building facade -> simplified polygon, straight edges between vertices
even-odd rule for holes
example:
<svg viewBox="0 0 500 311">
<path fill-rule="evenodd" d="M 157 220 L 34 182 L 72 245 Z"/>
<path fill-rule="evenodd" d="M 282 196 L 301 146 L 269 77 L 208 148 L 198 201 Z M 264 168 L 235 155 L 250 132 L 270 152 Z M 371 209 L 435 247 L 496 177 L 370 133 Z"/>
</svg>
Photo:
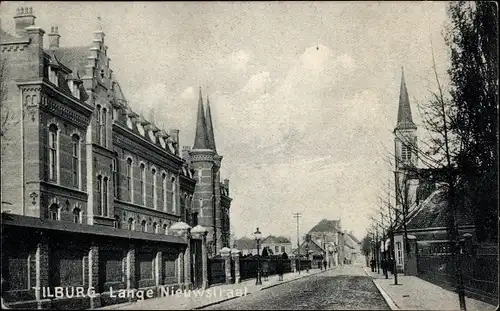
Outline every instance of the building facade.
<svg viewBox="0 0 500 311">
<path fill-rule="evenodd" d="M 290 255 L 292 250 L 292 246 L 291 242 L 288 238 L 279 236 L 275 236 L 271 235 L 267 237 L 262 241 L 262 248 L 267 247 L 271 250 L 274 255 L 281 255 L 284 253 Z"/>
<path fill-rule="evenodd" d="M 210 231 L 208 240 L 215 245 L 210 249 L 214 255 L 229 242 L 229 181 L 220 182 L 219 168 L 222 157 L 217 155 L 209 106 L 205 117 L 201 96 L 195 144 L 188 160 L 181 155 L 178 129 L 173 128 L 167 131 L 156 126 L 152 115 L 149 119 L 134 112 L 125 98 L 111 68 L 103 30 L 96 31 L 91 44 L 75 47 L 59 47 L 60 36 L 55 26 L 46 37 L 44 30 L 36 26 L 32 8 L 19 8 L 15 17 L 15 35 L 0 29 L 2 60 L 5 65 L 4 79 L 6 95 L 1 108 L 18 117 L 18 122 L 12 122 L 2 140 L 1 181 L 2 220 L 2 277 L 5 302 L 12 306 L 57 308 L 69 305 L 85 308 L 119 302 L 106 297 L 110 287 L 131 289 L 156 288 L 162 285 L 184 286 L 199 285 L 200 256 L 191 256 L 200 250 L 196 243 L 171 232 L 171 225 L 182 221 L 192 226 L 202 225 Z M 45 297 L 32 287 L 93 287 L 98 295 L 70 299 Z M 198 145 L 198 132 L 204 132 L 210 144 Z M 43 45 L 48 36 L 48 48 Z"/>
</svg>

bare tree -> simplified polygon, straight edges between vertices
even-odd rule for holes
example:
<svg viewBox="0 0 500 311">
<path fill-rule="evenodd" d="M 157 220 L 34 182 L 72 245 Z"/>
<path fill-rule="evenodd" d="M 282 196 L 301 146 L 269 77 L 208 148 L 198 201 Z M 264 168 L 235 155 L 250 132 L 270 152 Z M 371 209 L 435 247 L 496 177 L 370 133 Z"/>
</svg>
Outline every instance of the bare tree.
<svg viewBox="0 0 500 311">
<path fill-rule="evenodd" d="M 8 87 L 7 83 L 8 75 L 8 71 L 7 62 L 5 58 L 1 58 L 0 61 L 0 132 L 1 150 L 1 154 L 3 157 L 5 148 L 8 146 L 9 141 L 7 133 L 10 129 L 18 123 L 17 117 L 7 105 L 8 93 Z"/>
</svg>

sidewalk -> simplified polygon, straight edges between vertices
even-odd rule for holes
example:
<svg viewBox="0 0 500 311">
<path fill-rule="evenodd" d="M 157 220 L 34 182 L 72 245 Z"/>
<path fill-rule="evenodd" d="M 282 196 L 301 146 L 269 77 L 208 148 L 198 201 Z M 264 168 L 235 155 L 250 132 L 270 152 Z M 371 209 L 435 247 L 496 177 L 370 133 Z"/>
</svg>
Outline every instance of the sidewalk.
<svg viewBox="0 0 500 311">
<path fill-rule="evenodd" d="M 398 273 L 398 285 L 394 285 L 394 281 L 391 273 L 388 274 L 390 278 L 386 279 L 382 273 L 373 272 L 369 269 L 364 267 L 366 274 L 372 277 L 373 281 L 392 310 L 460 310 L 458 298 L 458 294 L 426 281 L 414 276 L 406 276 Z M 468 311 L 479 310 L 495 310 L 496 307 L 481 301 L 466 297 L 466 306 Z"/>
<path fill-rule="evenodd" d="M 197 289 L 179 296 L 172 295 L 172 296 L 160 297 L 129 303 L 117 304 L 96 309 L 105 310 L 187 310 L 198 309 L 220 303 L 229 300 L 239 298 L 246 295 L 250 295 L 255 292 L 290 282 L 302 278 L 310 276 L 330 270 L 311 269 L 308 274 L 306 271 L 301 271 L 300 275 L 297 273 L 288 273 L 283 275 L 283 281 L 278 281 L 278 275 L 269 276 L 268 281 L 262 280 L 262 285 L 255 285 L 255 278 L 245 280 L 238 284 L 227 284 L 215 285 L 203 291 Z"/>
</svg>

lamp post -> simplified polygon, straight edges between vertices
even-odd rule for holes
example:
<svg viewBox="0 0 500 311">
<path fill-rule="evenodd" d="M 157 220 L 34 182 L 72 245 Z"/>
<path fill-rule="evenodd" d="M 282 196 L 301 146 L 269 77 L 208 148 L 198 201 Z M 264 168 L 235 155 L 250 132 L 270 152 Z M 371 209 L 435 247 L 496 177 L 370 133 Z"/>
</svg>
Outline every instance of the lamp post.
<svg viewBox="0 0 500 311">
<path fill-rule="evenodd" d="M 309 261 L 309 247 L 308 242 L 305 246 L 305 249 L 307 261 Z M 309 273 L 309 262 L 307 262 L 306 265 L 306 272 Z"/>
<path fill-rule="evenodd" d="M 258 226 L 257 229 L 255 233 L 254 232 L 254 237 L 256 241 L 257 245 L 257 274 L 256 285 L 262 285 L 261 279 L 260 262 L 260 240 L 262 236 L 262 233 L 260 232 Z"/>
</svg>

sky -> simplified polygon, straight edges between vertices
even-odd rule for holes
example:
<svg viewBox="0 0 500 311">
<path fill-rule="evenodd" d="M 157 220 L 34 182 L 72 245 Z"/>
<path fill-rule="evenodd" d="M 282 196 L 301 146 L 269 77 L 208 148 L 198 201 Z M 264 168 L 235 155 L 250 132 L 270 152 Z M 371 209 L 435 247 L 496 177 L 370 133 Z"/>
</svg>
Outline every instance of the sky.
<svg viewBox="0 0 500 311">
<path fill-rule="evenodd" d="M 100 17 L 112 68 L 132 109 L 147 116 L 154 113 L 157 126 L 180 129 L 181 146 L 193 146 L 199 86 L 210 98 L 217 150 L 223 157 L 220 177 L 230 179 L 231 209 L 231 227 L 236 237 L 251 236 L 257 226 L 264 235 L 283 235 L 296 241 L 296 221 L 292 213 L 301 213 L 299 234 L 305 233 L 322 219 L 341 219 L 342 227 L 361 239 L 371 223 L 369 217 L 379 205 L 378 197 L 385 195 L 392 174 L 387 159 L 393 151 L 393 131 L 396 121 L 402 66 L 404 71 L 415 123 L 420 124 L 416 103 L 426 101 L 434 89 L 431 46 L 432 42 L 439 76 L 444 80 L 449 57 L 442 34 L 447 20 L 446 2 L 143 2 L 1 2 L 0 11 L 2 29 L 13 31 L 16 7 L 32 6 L 37 24 L 48 32 L 51 26 L 58 26 L 61 46 L 90 45 Z"/>
</svg>

